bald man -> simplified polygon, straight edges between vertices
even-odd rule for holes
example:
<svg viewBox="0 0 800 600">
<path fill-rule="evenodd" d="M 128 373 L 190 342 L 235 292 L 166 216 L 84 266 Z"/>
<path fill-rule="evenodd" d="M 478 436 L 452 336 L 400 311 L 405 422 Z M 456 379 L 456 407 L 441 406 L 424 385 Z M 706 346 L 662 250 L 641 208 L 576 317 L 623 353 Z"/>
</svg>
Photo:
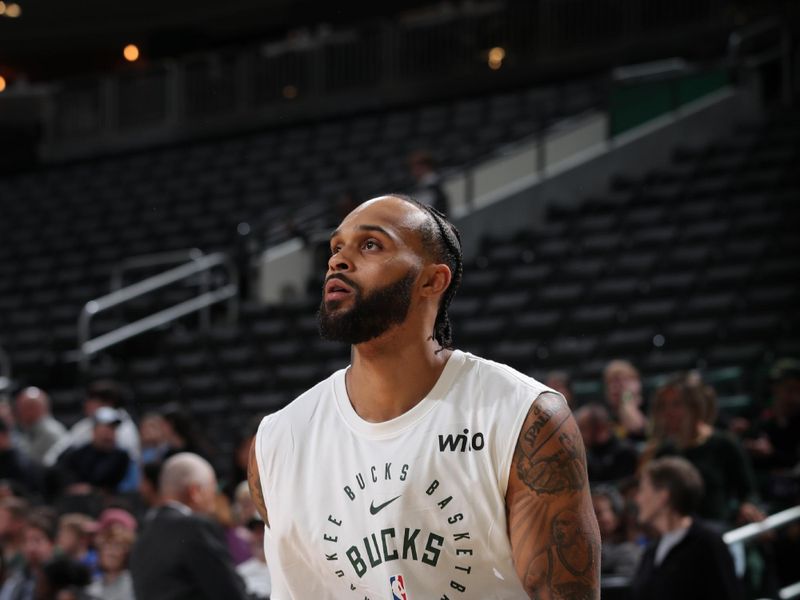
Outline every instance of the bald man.
<svg viewBox="0 0 800 600">
<path fill-rule="evenodd" d="M 23 450 L 35 465 L 42 465 L 44 457 L 50 449 L 67 435 L 66 428 L 50 414 L 50 399 L 45 391 L 36 387 L 27 387 L 18 394 L 15 401 L 18 425 L 22 434 Z"/>
<path fill-rule="evenodd" d="M 462 276 L 461 242 L 457 230 L 437 211 L 410 198 L 392 195 L 374 199 L 353 210 L 333 233 L 319 319 L 321 336 L 351 345 L 351 364 L 262 421 L 251 451 L 249 478 L 252 494 L 265 521 L 266 555 L 273 577 L 272 600 L 314 599 L 508 599 L 529 598 L 588 600 L 599 598 L 599 534 L 588 489 L 585 456 L 581 436 L 562 395 L 511 368 L 454 349 L 447 311 Z"/>
<path fill-rule="evenodd" d="M 206 599 L 210 600 L 246 598 L 245 587 L 234 566 L 221 529 L 210 517 L 214 511 L 217 483 L 213 467 L 204 459 L 192 453 L 178 453 L 164 463 L 159 480 L 159 491 L 162 503 L 149 520 L 141 537 L 137 540 L 131 555 L 130 566 L 136 597 L 151 600 L 189 600 Z"/>
</svg>

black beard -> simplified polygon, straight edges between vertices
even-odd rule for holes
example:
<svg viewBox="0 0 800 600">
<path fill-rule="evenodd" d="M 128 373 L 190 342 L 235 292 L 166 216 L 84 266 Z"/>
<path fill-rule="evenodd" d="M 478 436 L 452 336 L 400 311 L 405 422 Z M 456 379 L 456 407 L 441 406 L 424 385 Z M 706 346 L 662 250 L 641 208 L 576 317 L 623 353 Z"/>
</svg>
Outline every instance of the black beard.
<svg viewBox="0 0 800 600">
<path fill-rule="evenodd" d="M 352 345 L 362 343 L 376 338 L 383 334 L 393 326 L 404 322 L 408 314 L 411 302 L 411 291 L 418 272 L 411 268 L 408 273 L 397 281 L 363 296 L 361 288 L 344 276 L 340 277 L 353 289 L 354 298 L 352 308 L 337 315 L 328 308 L 323 298 L 318 313 L 318 323 L 320 336 L 325 340 L 341 342 Z"/>
</svg>

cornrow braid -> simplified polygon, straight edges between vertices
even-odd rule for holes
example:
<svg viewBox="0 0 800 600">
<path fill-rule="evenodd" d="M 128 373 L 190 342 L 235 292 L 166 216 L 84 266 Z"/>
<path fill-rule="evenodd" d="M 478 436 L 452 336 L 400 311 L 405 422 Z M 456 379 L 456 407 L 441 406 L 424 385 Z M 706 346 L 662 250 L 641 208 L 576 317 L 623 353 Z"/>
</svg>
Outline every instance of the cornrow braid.
<svg viewBox="0 0 800 600">
<path fill-rule="evenodd" d="M 434 325 L 433 337 L 440 346 L 440 351 L 453 348 L 453 336 L 452 325 L 449 318 L 448 309 L 461 283 L 463 272 L 463 259 L 460 234 L 457 228 L 447 220 L 446 216 L 436 209 L 409 196 L 400 194 L 391 194 L 418 207 L 427 213 L 433 223 L 421 231 L 423 245 L 431 254 L 436 261 L 447 264 L 451 271 L 452 276 L 450 284 L 442 296 Z"/>
</svg>

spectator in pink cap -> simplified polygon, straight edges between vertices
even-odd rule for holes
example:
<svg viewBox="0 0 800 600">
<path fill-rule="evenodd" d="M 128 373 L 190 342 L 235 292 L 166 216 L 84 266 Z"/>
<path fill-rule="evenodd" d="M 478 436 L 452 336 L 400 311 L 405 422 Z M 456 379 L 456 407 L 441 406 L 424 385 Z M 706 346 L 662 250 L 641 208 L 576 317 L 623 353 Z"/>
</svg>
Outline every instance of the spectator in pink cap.
<svg viewBox="0 0 800 600">
<path fill-rule="evenodd" d="M 130 551 L 135 541 L 137 524 L 135 518 L 125 510 L 117 508 L 112 508 L 102 511 L 98 521 L 98 530 L 96 538 L 100 570 L 100 574 L 87 589 L 89 596 L 106 600 L 135 600 L 131 575 L 128 566 Z"/>
</svg>

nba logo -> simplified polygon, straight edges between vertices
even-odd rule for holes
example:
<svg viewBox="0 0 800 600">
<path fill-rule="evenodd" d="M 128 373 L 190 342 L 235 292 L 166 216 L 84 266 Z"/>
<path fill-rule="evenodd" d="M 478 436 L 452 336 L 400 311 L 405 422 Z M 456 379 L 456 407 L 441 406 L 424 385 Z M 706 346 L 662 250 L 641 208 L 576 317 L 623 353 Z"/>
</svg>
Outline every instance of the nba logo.
<svg viewBox="0 0 800 600">
<path fill-rule="evenodd" d="M 408 600 L 408 595 L 407 597 L 404 579 L 402 575 L 396 575 L 390 577 L 390 583 L 392 594 L 392 600 Z"/>
</svg>

